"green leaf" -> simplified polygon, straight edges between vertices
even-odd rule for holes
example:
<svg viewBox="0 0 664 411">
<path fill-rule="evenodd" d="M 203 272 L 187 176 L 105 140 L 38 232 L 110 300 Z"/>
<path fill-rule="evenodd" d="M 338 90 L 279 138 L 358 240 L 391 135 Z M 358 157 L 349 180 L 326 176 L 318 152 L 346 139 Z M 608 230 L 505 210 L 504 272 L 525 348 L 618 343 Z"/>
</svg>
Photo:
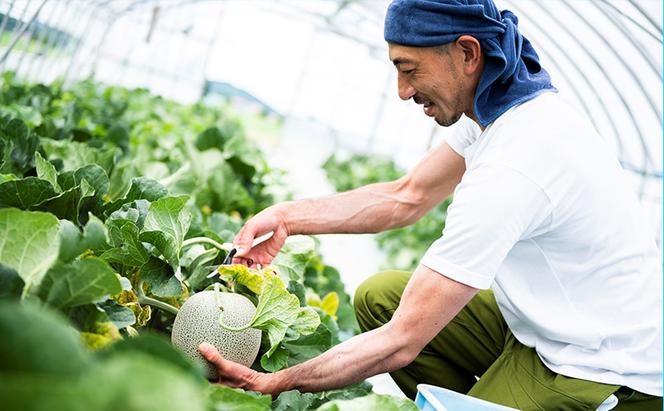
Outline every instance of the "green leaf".
<svg viewBox="0 0 664 411">
<path fill-rule="evenodd" d="M 123 219 L 132 221 L 139 229 L 143 227 L 144 221 L 148 213 L 150 206 L 150 202 L 143 199 L 139 199 L 122 205 L 121 208 L 115 211 L 110 215 L 109 219 Z"/>
<path fill-rule="evenodd" d="M 140 269 L 141 279 L 145 281 L 150 287 L 150 292 L 159 297 L 164 297 L 179 296 L 183 291 L 181 283 L 175 276 L 172 267 L 164 261 L 154 257 L 150 257 L 149 261 Z"/>
<path fill-rule="evenodd" d="M 23 281 L 15 270 L 0 263 L 0 299 L 16 299 L 20 298 L 24 285 Z"/>
<path fill-rule="evenodd" d="M 109 219 L 106 223 L 113 248 L 103 253 L 100 257 L 108 261 L 133 266 L 141 266 L 148 262 L 149 258 L 149 254 L 139 239 L 139 231 L 134 222 L 122 219 Z"/>
<path fill-rule="evenodd" d="M 78 222 L 79 211 L 79 207 L 82 195 L 80 186 L 75 186 L 59 194 L 58 195 L 43 202 L 34 208 L 43 211 L 49 212 L 55 215 L 59 218 Z"/>
<path fill-rule="evenodd" d="M 131 186 L 126 196 L 127 202 L 143 199 L 153 202 L 168 195 L 168 190 L 156 180 L 143 177 L 133 178 Z"/>
<path fill-rule="evenodd" d="M 67 325 L 64 319 L 52 312 L 29 305 L 19 305 L 18 303 L 0 302 L 0 363 L 0 373 L 13 372 L 38 373 L 56 376 L 63 375 L 75 375 L 81 372 L 89 362 L 88 356 L 81 346 L 77 333 L 74 329 Z"/>
<path fill-rule="evenodd" d="M 16 119 L 11 119 L 0 128 L 0 172 L 5 173 L 17 173 L 21 174 L 26 170 L 31 168 L 34 154 L 39 144 L 39 140 L 38 136 L 31 132 L 23 121 Z"/>
<path fill-rule="evenodd" d="M 178 197 L 167 197 L 154 201 L 151 205 L 144 223 L 143 230 L 140 235 L 140 240 L 153 244 L 162 254 L 169 263 L 175 272 L 179 272 L 179 257 L 185 235 L 189 227 L 191 220 L 191 215 L 185 207 L 189 197 L 187 196 L 180 196 Z"/>
<path fill-rule="evenodd" d="M 400 398 L 388 395 L 371 394 L 365 396 L 349 400 L 337 400 L 329 402 L 316 409 L 316 411 L 361 411 L 370 410 L 393 411 L 417 411 L 418 409 L 414 402 L 408 399 Z"/>
<path fill-rule="evenodd" d="M 269 372 L 275 372 L 287 367 L 289 362 L 289 351 L 280 345 L 278 345 L 272 352 L 270 356 L 262 355 L 260 361 L 261 367 L 265 370 Z"/>
<path fill-rule="evenodd" d="M 168 195 L 168 190 L 157 181 L 143 177 L 139 177 L 133 179 L 125 197 L 108 204 L 105 208 L 105 212 L 108 214 L 112 213 L 120 208 L 127 203 L 130 203 L 139 200 L 146 200 L 149 202 L 155 201 Z M 118 190 L 121 188 L 116 188 L 113 190 Z M 118 184 L 116 181 L 115 183 L 116 187 Z"/>
<path fill-rule="evenodd" d="M 116 156 L 120 156 L 120 149 L 113 147 L 106 147 L 102 150 L 89 146 L 88 144 L 69 140 L 54 140 L 42 138 L 42 146 L 49 160 L 57 159 L 61 161 L 63 165 L 63 171 L 73 171 L 90 164 L 96 164 L 108 172 L 112 170 Z"/>
<path fill-rule="evenodd" d="M 272 404 L 272 411 L 279 411 L 306 410 L 314 407 L 318 403 L 320 402 L 320 394 L 316 393 L 301 393 L 296 390 L 282 392 Z"/>
<path fill-rule="evenodd" d="M 3 382 L 0 386 L 0 405 L 3 409 L 33 411 L 86 411 L 90 410 L 103 411 L 121 410 L 128 411 L 206 411 L 203 388 L 189 376 L 173 365 L 140 352 L 123 352 L 95 363 L 79 376 L 54 377 L 37 374 L 0 374 Z"/>
<path fill-rule="evenodd" d="M 108 195 L 110 200 L 113 201 L 124 198 L 131 185 L 131 178 L 134 172 L 134 165 L 129 161 L 125 160 L 115 166 L 109 177 L 109 191 Z"/>
<path fill-rule="evenodd" d="M 0 209 L 0 263 L 16 270 L 25 283 L 27 288 L 40 283 L 44 275 L 57 259 L 60 242 L 58 234 L 59 222 L 56 217 L 50 214 L 41 212 L 30 212 L 13 209 Z"/>
<path fill-rule="evenodd" d="M 14 174 L 0 174 L 0 183 L 3 183 L 9 181 L 17 180 L 19 178 Z"/>
<path fill-rule="evenodd" d="M 108 192 L 110 183 L 106 171 L 101 167 L 95 164 L 90 164 L 77 169 L 74 173 L 74 178 L 77 185 L 81 184 L 84 179 L 94 190 L 94 195 L 100 197 Z"/>
<path fill-rule="evenodd" d="M 219 251 L 215 249 L 209 249 L 197 257 L 188 268 L 188 277 L 186 280 L 191 290 L 197 292 L 217 281 L 215 278 L 207 278 L 211 271 L 211 270 L 207 263 L 211 263 L 218 255 Z"/>
<path fill-rule="evenodd" d="M 363 382 L 364 383 L 352 385 L 341 389 L 312 393 L 301 393 L 296 390 L 282 392 L 279 396 L 273 403 L 273 411 L 307 410 L 311 410 L 315 409 L 327 401 L 342 400 L 350 400 L 356 398 L 365 396 L 370 393 L 371 389 L 370 384 Z M 374 410 L 372 407 L 367 410 Z"/>
<path fill-rule="evenodd" d="M 61 190 L 58 184 L 57 179 L 57 172 L 54 166 L 49 162 L 43 158 L 39 152 L 35 152 L 35 161 L 37 176 L 41 179 L 45 180 L 51 183 L 56 192 L 60 192 Z"/>
<path fill-rule="evenodd" d="M 316 330 L 320 323 L 320 317 L 313 308 L 309 307 L 300 307 L 296 319 L 292 325 L 292 331 L 296 333 L 304 335 L 313 333 Z"/>
<path fill-rule="evenodd" d="M 110 321 L 119 329 L 121 329 L 136 323 L 136 318 L 132 310 L 118 303 L 114 300 L 107 300 L 96 305 L 104 311 Z"/>
<path fill-rule="evenodd" d="M 39 411 L 47 410 L 52 411 L 87 411 L 89 405 L 82 399 L 78 383 L 79 379 L 74 376 L 59 376 L 55 379 L 52 375 L 32 373 L 0 373 L 0 378 L 3 382 L 0 386 L 0 408 L 4 410 Z"/>
<path fill-rule="evenodd" d="M 106 138 L 124 151 L 126 152 L 129 148 L 129 144 L 130 138 L 129 132 L 125 126 L 119 125 L 114 125 L 109 129 L 107 133 Z"/>
<path fill-rule="evenodd" d="M 296 295 L 298 297 L 301 306 L 306 306 L 306 291 L 305 287 L 301 282 L 295 281 L 288 281 L 288 291 L 292 294 Z"/>
<path fill-rule="evenodd" d="M 284 341 L 282 344 L 285 350 L 289 353 L 288 358 L 288 366 L 299 364 L 315 357 L 323 353 L 332 347 L 332 343 L 331 332 L 324 324 L 320 324 L 313 334 L 303 335 L 297 339 L 292 341 Z"/>
<path fill-rule="evenodd" d="M 148 332 L 135 337 L 123 340 L 108 346 L 104 351 L 100 352 L 100 356 L 104 358 L 128 352 L 136 352 L 149 355 L 158 360 L 167 362 L 175 366 L 181 370 L 189 374 L 196 380 L 203 380 L 204 376 L 204 368 L 196 365 L 175 348 L 169 340 L 163 336 Z"/>
<path fill-rule="evenodd" d="M 0 206 L 20 208 L 26 210 L 45 201 L 58 195 L 54 189 L 50 182 L 36 177 L 27 177 L 27 178 L 5 182 L 0 185 Z"/>
<path fill-rule="evenodd" d="M 250 327 L 267 331 L 268 336 L 271 347 L 266 354 L 269 357 L 274 351 L 284 338 L 287 330 L 297 319 L 299 312 L 299 301 L 296 296 L 288 293 L 279 277 L 273 276 L 272 278 L 268 278 L 260 295 L 256 310 L 254 317 L 250 323 Z"/>
<path fill-rule="evenodd" d="M 60 220 L 60 244 L 59 259 L 63 262 L 68 262 L 88 250 L 97 252 L 108 248 L 108 230 L 101 220 L 90 214 L 82 233 L 75 224 L 67 220 Z"/>
<path fill-rule="evenodd" d="M 196 148 L 201 151 L 207 150 L 213 148 L 217 148 L 218 150 L 222 150 L 227 140 L 228 141 L 229 137 L 228 135 L 224 135 L 221 130 L 217 127 L 210 127 L 197 136 L 195 144 Z"/>
<path fill-rule="evenodd" d="M 300 307 L 299 300 L 295 295 L 288 293 L 282 281 L 278 276 L 267 274 L 258 302 L 255 315 L 247 326 L 265 331 L 267 334 L 270 347 L 261 360 L 261 364 L 266 368 L 276 370 L 277 366 L 285 365 L 287 358 L 282 351 L 278 353 L 278 357 L 270 361 L 270 357 L 276 352 L 290 327 L 295 339 L 298 334 L 311 333 L 315 331 L 320 322 L 318 315 L 309 307 Z M 220 321 L 223 327 L 223 313 L 220 317 Z"/>
<path fill-rule="evenodd" d="M 91 303 L 106 295 L 119 293 L 122 289 L 119 281 L 112 268 L 104 260 L 94 257 L 74 261 L 69 264 L 60 264 L 53 267 L 48 274 L 52 282 L 46 302 L 57 308 L 71 307 Z"/>
<path fill-rule="evenodd" d="M 217 384 L 213 385 L 209 385 L 207 392 L 208 401 L 212 410 L 219 411 L 267 411 L 271 410 L 271 399 L 269 396 L 231 388 L 222 385 Z"/>
<path fill-rule="evenodd" d="M 289 237 L 284 246 L 280 252 L 271 264 L 276 268 L 279 273 L 286 281 L 288 279 L 302 282 L 308 262 L 315 256 L 315 243 L 312 237 L 299 235 Z"/>
<path fill-rule="evenodd" d="M 176 365 L 144 353 L 131 351 L 121 351 L 100 362 L 88 372 L 81 377 L 78 401 L 87 405 L 88 410 L 117 410 L 138 411 L 142 410 L 167 411 L 202 411 L 206 409 L 201 385 Z"/>
</svg>

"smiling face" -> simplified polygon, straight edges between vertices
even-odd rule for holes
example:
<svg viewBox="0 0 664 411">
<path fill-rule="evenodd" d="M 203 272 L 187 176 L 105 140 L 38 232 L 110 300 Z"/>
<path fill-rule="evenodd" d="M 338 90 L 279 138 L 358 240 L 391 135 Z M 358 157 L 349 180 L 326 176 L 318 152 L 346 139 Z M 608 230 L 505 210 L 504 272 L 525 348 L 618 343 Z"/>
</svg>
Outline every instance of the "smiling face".
<svg viewBox="0 0 664 411">
<path fill-rule="evenodd" d="M 442 126 L 449 126 L 457 122 L 464 113 L 474 119 L 473 108 L 473 98 L 475 89 L 481 73 L 482 61 L 478 41 L 469 36 L 463 36 L 458 40 L 445 46 L 433 47 L 412 47 L 393 44 L 389 44 L 389 55 L 398 72 L 398 89 L 399 97 L 404 100 L 413 99 L 416 104 L 421 104 L 426 115 L 434 118 L 436 122 Z M 469 37 L 474 44 L 464 44 L 460 41 L 469 41 L 464 37 Z"/>
</svg>

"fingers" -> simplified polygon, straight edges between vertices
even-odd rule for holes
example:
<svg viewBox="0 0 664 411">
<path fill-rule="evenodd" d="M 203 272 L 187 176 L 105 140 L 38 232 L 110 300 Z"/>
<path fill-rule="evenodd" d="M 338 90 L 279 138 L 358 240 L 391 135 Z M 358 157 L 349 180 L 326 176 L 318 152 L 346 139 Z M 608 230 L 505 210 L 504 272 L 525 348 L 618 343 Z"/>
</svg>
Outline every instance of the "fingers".
<svg viewBox="0 0 664 411">
<path fill-rule="evenodd" d="M 248 221 L 241 229 L 234 239 L 233 243 L 237 250 L 237 255 L 241 257 L 246 256 L 252 249 L 253 242 L 256 238 L 269 232 L 275 233 L 283 224 L 283 223 L 273 211 L 270 207 L 259 213 Z"/>
<path fill-rule="evenodd" d="M 252 244 L 255 238 L 259 233 L 259 228 L 255 225 L 253 220 L 251 220 L 245 224 L 240 231 L 234 238 L 233 243 L 237 250 L 237 256 L 239 257 L 246 256 L 252 249 Z"/>
<path fill-rule="evenodd" d="M 199 345 L 198 349 L 205 358 L 216 367 L 219 375 L 219 383 L 232 387 L 247 389 L 253 389 L 253 384 L 259 375 L 259 373 L 245 366 L 223 358 L 215 347 L 208 343 L 203 342 Z"/>
<path fill-rule="evenodd" d="M 220 370 L 224 368 L 226 360 L 225 361 L 216 348 L 212 345 L 204 342 L 200 344 L 198 348 L 202 355 L 211 363 Z"/>
</svg>

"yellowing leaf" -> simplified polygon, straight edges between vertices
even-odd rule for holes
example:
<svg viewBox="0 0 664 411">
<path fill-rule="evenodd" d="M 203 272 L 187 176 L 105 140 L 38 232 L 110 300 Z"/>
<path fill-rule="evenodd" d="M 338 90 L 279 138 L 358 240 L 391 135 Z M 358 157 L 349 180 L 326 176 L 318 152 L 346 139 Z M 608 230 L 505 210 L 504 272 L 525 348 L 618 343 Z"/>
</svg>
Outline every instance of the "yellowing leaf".
<svg viewBox="0 0 664 411">
<path fill-rule="evenodd" d="M 123 339 L 114 323 L 107 322 L 98 322 L 94 324 L 94 329 L 90 331 L 82 332 L 80 334 L 81 339 L 85 346 L 91 350 L 94 351 L 101 349 L 115 341 Z"/>
<path fill-rule="evenodd" d="M 334 317 L 335 316 L 339 306 L 339 298 L 337 292 L 329 292 L 323 299 L 320 306 L 321 309 L 330 315 Z"/>
<path fill-rule="evenodd" d="M 265 280 L 265 275 L 273 275 L 269 269 L 260 270 L 252 269 L 240 264 L 228 266 L 219 266 L 218 271 L 222 279 L 225 281 L 243 285 L 256 294 L 261 294 Z"/>
</svg>

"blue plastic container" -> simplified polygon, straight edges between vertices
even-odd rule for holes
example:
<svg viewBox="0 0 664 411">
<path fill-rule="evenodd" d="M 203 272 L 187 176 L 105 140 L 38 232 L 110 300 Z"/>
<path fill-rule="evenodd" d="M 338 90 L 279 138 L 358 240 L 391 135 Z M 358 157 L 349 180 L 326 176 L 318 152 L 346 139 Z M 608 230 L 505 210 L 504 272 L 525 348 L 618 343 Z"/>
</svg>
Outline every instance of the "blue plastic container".
<svg viewBox="0 0 664 411">
<path fill-rule="evenodd" d="M 495 404 L 490 402 L 465 395 L 443 388 L 425 384 L 419 384 L 417 387 L 418 391 L 415 402 L 419 409 L 425 411 L 500 411 L 498 410 L 506 411 L 510 410 L 514 411 L 517 409 Z"/>
</svg>

